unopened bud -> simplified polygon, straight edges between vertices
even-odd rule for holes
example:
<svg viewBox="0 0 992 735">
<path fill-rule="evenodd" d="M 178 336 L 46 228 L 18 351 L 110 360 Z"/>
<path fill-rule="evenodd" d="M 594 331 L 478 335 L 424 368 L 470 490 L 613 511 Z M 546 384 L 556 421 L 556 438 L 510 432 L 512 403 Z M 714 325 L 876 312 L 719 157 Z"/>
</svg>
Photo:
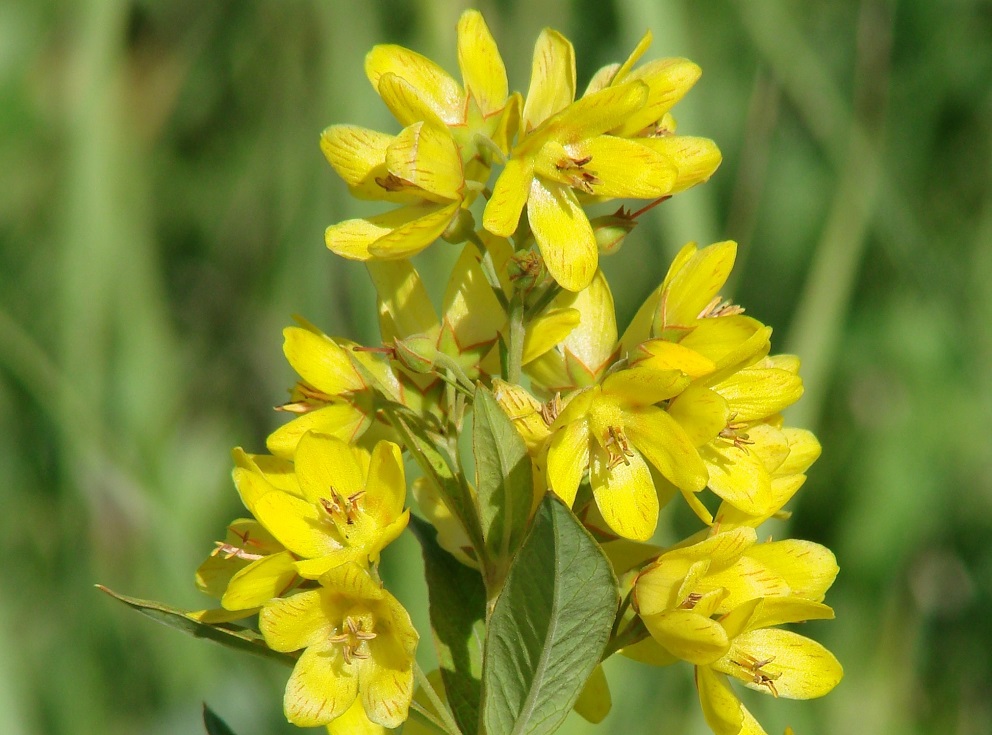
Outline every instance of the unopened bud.
<svg viewBox="0 0 992 735">
<path fill-rule="evenodd" d="M 514 253 L 507 266 L 509 278 L 513 281 L 517 289 L 526 292 L 531 290 L 542 283 L 548 275 L 544 263 L 539 254 L 529 249 L 522 249 Z"/>
<path fill-rule="evenodd" d="M 475 222 L 471 211 L 463 207 L 459 209 L 455 216 L 441 235 L 441 238 L 450 243 L 457 244 L 467 241 L 471 235 L 475 233 Z"/>
<path fill-rule="evenodd" d="M 622 245 L 626 237 L 636 225 L 636 220 L 628 216 L 624 216 L 622 208 L 616 213 L 593 218 L 590 222 L 593 228 L 599 252 L 604 255 L 610 255 L 618 251 Z"/>
<path fill-rule="evenodd" d="M 395 339 L 395 357 L 405 367 L 415 373 L 426 374 L 432 372 L 437 358 L 437 351 L 436 340 L 424 334 L 418 334 L 402 339 Z"/>
</svg>

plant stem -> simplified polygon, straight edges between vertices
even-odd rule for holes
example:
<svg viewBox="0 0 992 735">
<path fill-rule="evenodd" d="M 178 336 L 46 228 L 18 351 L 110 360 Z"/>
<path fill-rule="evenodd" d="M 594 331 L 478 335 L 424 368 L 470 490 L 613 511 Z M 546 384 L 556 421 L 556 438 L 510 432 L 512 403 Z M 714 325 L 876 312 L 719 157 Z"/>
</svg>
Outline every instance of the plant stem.
<svg viewBox="0 0 992 735">
<path fill-rule="evenodd" d="M 495 296 L 505 311 L 509 309 L 509 304 L 500 282 L 489 250 L 485 245 L 477 233 L 474 232 L 469 235 L 468 239 L 477 249 L 480 255 L 480 265 L 484 275 Z"/>
<path fill-rule="evenodd" d="M 519 384 L 522 365 L 523 345 L 525 335 L 524 320 L 524 308 L 522 296 L 518 290 L 511 298 L 509 308 L 509 329 L 508 338 L 507 379 L 509 383 Z"/>
</svg>

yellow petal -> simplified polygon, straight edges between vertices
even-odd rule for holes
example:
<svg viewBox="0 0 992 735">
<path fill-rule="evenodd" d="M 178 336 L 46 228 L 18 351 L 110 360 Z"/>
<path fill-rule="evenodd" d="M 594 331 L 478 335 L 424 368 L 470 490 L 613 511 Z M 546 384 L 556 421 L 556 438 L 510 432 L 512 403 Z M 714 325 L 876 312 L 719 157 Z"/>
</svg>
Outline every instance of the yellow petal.
<svg viewBox="0 0 992 735">
<path fill-rule="evenodd" d="M 393 74 L 407 82 L 433 111 L 440 118 L 448 124 L 454 124 L 461 121 L 460 114 L 464 94 L 459 84 L 439 66 L 425 57 L 413 51 L 397 45 L 377 45 L 366 55 L 365 66 L 366 73 L 373 87 L 381 92 L 380 83 L 385 75 Z M 411 123 L 400 121 L 405 125 Z"/>
<path fill-rule="evenodd" d="M 369 642 L 371 658 L 365 661 L 359 672 L 362 702 L 370 720 L 386 727 L 397 727 L 408 717 L 408 710 L 413 694 L 413 659 L 419 636 L 413 627 L 407 612 L 392 595 L 385 592 L 376 610 L 376 629 L 383 632 Z"/>
<path fill-rule="evenodd" d="M 441 327 L 432 303 L 418 272 L 409 261 L 398 260 L 394 261 L 368 262 L 367 268 L 381 303 L 391 318 L 398 336 L 404 338 L 414 335 L 436 333 Z"/>
<path fill-rule="evenodd" d="M 663 313 L 663 321 L 666 326 L 679 325 L 692 325 L 707 306 L 719 293 L 731 271 L 736 257 L 737 244 L 731 240 L 711 245 L 696 252 L 679 270 L 671 280 L 664 298 Z"/>
<path fill-rule="evenodd" d="M 392 442 L 380 441 L 375 446 L 372 453 L 367 482 L 365 486 L 366 494 L 364 501 L 365 512 L 384 525 L 393 522 L 402 512 L 406 497 L 406 484 L 400 448 Z"/>
<path fill-rule="evenodd" d="M 725 398 L 735 415 L 734 420 L 740 422 L 754 421 L 776 414 L 799 399 L 803 393 L 802 380 L 786 370 L 774 369 L 744 369 L 732 375 L 713 388 Z"/>
<path fill-rule="evenodd" d="M 721 588 L 726 589 L 728 594 L 722 601 L 720 610 L 727 611 L 749 600 L 760 597 L 783 596 L 790 594 L 790 587 L 782 577 L 761 563 L 745 555 L 732 565 L 722 570 L 709 574 L 699 591 Z"/>
<path fill-rule="evenodd" d="M 662 286 L 658 286 L 641 305 L 620 339 L 621 351 L 621 357 L 626 356 L 633 352 L 637 346 L 649 339 L 652 335 L 652 328 L 660 303 L 662 291 Z"/>
<path fill-rule="evenodd" d="M 648 29 L 641 38 L 631 53 L 622 65 L 618 66 L 616 72 L 611 81 L 614 84 L 618 84 L 627 80 L 630 73 L 634 66 L 648 49 L 653 40 L 653 34 Z"/>
<path fill-rule="evenodd" d="M 709 477 L 707 484 L 714 493 L 742 511 L 751 515 L 759 515 L 769 512 L 773 506 L 774 500 L 771 491 L 771 481 L 767 471 L 761 462 L 753 455 L 732 445 L 725 448 L 716 448 L 714 444 L 699 448 L 699 455 L 705 461 Z"/>
<path fill-rule="evenodd" d="M 654 138 L 638 139 L 641 144 L 648 147 L 657 154 L 666 157 L 676 169 L 677 175 L 671 184 L 671 193 L 678 193 L 708 180 L 720 165 L 722 158 L 720 150 L 711 139 L 686 136 L 663 136 Z"/>
<path fill-rule="evenodd" d="M 610 374 L 602 381 L 603 393 L 616 396 L 627 406 L 647 406 L 670 399 L 679 394 L 689 383 L 689 378 L 679 370 L 656 370 L 636 365 L 635 367 L 619 370 Z"/>
<path fill-rule="evenodd" d="M 574 706 L 574 710 L 587 721 L 594 724 L 600 723 L 608 714 L 612 705 L 612 700 L 607 679 L 601 664 L 597 664 L 589 678 L 586 682 Z"/>
<path fill-rule="evenodd" d="M 320 558 L 338 551 L 342 546 L 333 527 L 325 523 L 326 515 L 311 503 L 279 491 L 274 491 L 262 496 L 256 503 L 254 513 L 260 522 L 288 549 L 301 557 L 309 559 Z"/>
<path fill-rule="evenodd" d="M 643 459 L 636 453 L 610 468 L 609 459 L 605 452 L 597 446 L 592 455 L 590 481 L 596 503 L 606 523 L 616 534 L 632 540 L 645 541 L 652 536 L 657 525 L 659 510 L 659 501 L 647 466 Z"/>
<path fill-rule="evenodd" d="M 591 187 L 594 195 L 602 197 L 625 197 L 651 199 L 668 194 L 677 180 L 678 170 L 669 158 L 636 141 L 605 135 L 600 135 L 568 149 L 576 160 L 588 157 L 592 159 L 582 167 L 596 177 Z"/>
<path fill-rule="evenodd" d="M 530 83 L 523 110 L 524 132 L 530 131 L 571 104 L 575 96 L 576 86 L 576 74 L 574 50 L 571 43 L 558 32 L 550 29 L 544 29 L 535 44 Z"/>
<path fill-rule="evenodd" d="M 290 722 L 300 727 L 315 727 L 325 725 L 344 714 L 354 702 L 358 694 L 358 680 L 348 669 L 352 666 L 346 664 L 337 649 L 329 645 L 326 649 L 310 647 L 300 657 L 287 684 L 284 699 L 284 712 Z"/>
<path fill-rule="evenodd" d="M 692 384 L 668 405 L 669 415 L 678 422 L 694 445 L 698 448 L 713 440 L 726 428 L 732 413 L 723 397 L 711 389 L 699 384 Z"/>
<path fill-rule="evenodd" d="M 333 252 L 348 259 L 364 261 L 374 257 L 407 257 L 425 248 L 438 238 L 450 222 L 459 206 L 458 201 L 443 206 L 433 203 L 406 206 L 372 217 L 347 220 L 328 227 L 325 232 L 325 244 Z"/>
<path fill-rule="evenodd" d="M 402 131 L 389 146 L 386 155 L 386 163 L 390 173 L 430 194 L 427 198 L 437 201 L 461 199 L 464 182 L 461 158 L 456 144 L 447 128 L 421 121 L 409 126 Z"/>
<path fill-rule="evenodd" d="M 293 563 L 293 558 L 289 552 L 281 552 L 264 557 L 253 562 L 233 576 L 227 590 L 221 600 L 222 606 L 233 611 L 259 607 L 272 599 L 284 594 L 297 576 Z"/>
<path fill-rule="evenodd" d="M 352 189 L 372 195 L 379 194 L 370 198 L 390 199 L 390 192 L 375 183 L 375 178 L 385 176 L 388 172 L 386 168 L 386 149 L 395 140 L 394 136 L 369 129 L 350 125 L 335 125 L 327 128 L 321 133 L 320 146 L 326 158 L 338 174 Z"/>
<path fill-rule="evenodd" d="M 569 335 L 580 323 L 581 316 L 578 310 L 571 308 L 557 308 L 547 310 L 535 319 L 527 323 L 524 342 L 522 364 L 527 365 L 546 353 L 554 347 L 566 340 Z M 560 366 L 560 361 L 553 357 L 552 362 Z M 543 382 L 538 377 L 538 382 Z"/>
<path fill-rule="evenodd" d="M 790 539 L 777 542 L 756 545 L 748 552 L 749 556 L 781 576 L 788 584 L 793 595 L 818 602 L 822 601 L 826 592 L 833 583 L 839 570 L 833 552 L 823 546 L 809 541 Z"/>
<path fill-rule="evenodd" d="M 558 284 L 569 291 L 578 291 L 589 285 L 597 269 L 598 261 L 598 250 L 594 233 L 583 209 L 570 188 L 549 182 L 545 183 L 538 176 L 531 180 L 530 195 L 527 201 L 529 221 L 536 241 L 548 271 Z"/>
<path fill-rule="evenodd" d="M 483 217 L 483 225 L 490 233 L 503 237 L 511 237 L 518 226 L 521 213 L 530 193 L 534 165 L 532 159 L 510 158 L 494 185 L 492 196 L 486 206 Z"/>
<path fill-rule="evenodd" d="M 684 58 L 665 58 L 651 61 L 636 69 L 624 78 L 628 80 L 640 80 L 647 84 L 649 90 L 646 102 L 643 108 L 630 116 L 618 130 L 617 134 L 627 137 L 635 135 L 662 119 L 669 110 L 684 96 L 700 77 L 701 69 L 694 63 Z"/>
<path fill-rule="evenodd" d="M 280 652 L 289 652 L 314 645 L 322 641 L 325 636 L 330 635 L 333 627 L 321 606 L 321 590 L 313 590 L 298 593 L 286 598 L 277 598 L 262 608 L 259 618 L 259 627 L 269 647 Z"/>
<path fill-rule="evenodd" d="M 744 633 L 734 639 L 730 653 L 713 667 L 739 678 L 750 688 L 766 693 L 770 691 L 768 687 L 754 682 L 748 671 L 741 666 L 733 664 L 731 660 L 741 661 L 744 655 L 758 661 L 770 660 L 762 669 L 768 676 L 775 677 L 773 683 L 778 695 L 792 699 L 810 699 L 825 695 L 837 685 L 843 676 L 843 669 L 835 657 L 821 644 L 790 631 L 773 628 L 767 628 Z"/>
<path fill-rule="evenodd" d="M 236 467 L 232 474 L 234 482 L 242 501 L 246 508 L 254 514 L 255 505 L 262 496 L 276 490 L 263 476 L 258 473 L 241 467 Z"/>
<path fill-rule="evenodd" d="M 821 445 L 812 432 L 802 429 L 786 427 L 782 430 L 789 445 L 789 455 L 776 471 L 776 475 L 788 475 L 806 472 L 821 454 Z"/>
<path fill-rule="evenodd" d="M 322 500 L 331 498 L 332 493 L 342 497 L 348 497 L 365 490 L 365 476 L 352 448 L 349 444 L 335 437 L 313 433 L 306 433 L 300 440 L 296 449 L 295 462 L 300 484 L 305 497 L 314 505 L 319 505 Z"/>
<path fill-rule="evenodd" d="M 642 616 L 642 620 L 654 639 L 674 655 L 683 660 L 700 665 L 713 663 L 725 655 L 730 647 L 730 642 L 722 625 L 717 621 L 689 610 L 675 609 L 652 615 Z"/>
<path fill-rule="evenodd" d="M 576 421 L 566 425 L 553 434 L 548 452 L 547 470 L 549 487 L 569 506 L 573 503 L 579 486 L 586 469 L 589 465 L 589 431 L 587 421 Z"/>
<path fill-rule="evenodd" d="M 348 442 L 356 440 L 371 424 L 371 419 L 366 413 L 347 401 L 336 402 L 299 416 L 270 434 L 266 441 L 267 449 L 273 454 L 280 457 L 291 458 L 301 437 L 308 431 L 334 436 Z"/>
<path fill-rule="evenodd" d="M 459 19 L 457 36 L 458 59 L 466 90 L 477 102 L 483 115 L 487 116 L 502 109 L 506 102 L 508 94 L 508 85 L 505 67 L 494 39 L 481 14 L 475 10 L 466 10 Z"/>
<path fill-rule="evenodd" d="M 707 470 L 690 439 L 674 419 L 660 408 L 648 406 L 629 411 L 625 416 L 625 426 L 631 441 L 661 474 L 681 489 L 690 492 L 697 492 L 707 484 Z"/>
<path fill-rule="evenodd" d="M 543 444 L 545 440 L 550 434 L 550 429 L 541 414 L 543 404 L 518 385 L 506 382 L 496 378 L 493 382 L 493 394 L 500 406 L 511 420 L 527 446 L 529 451 L 536 452 Z"/>
<path fill-rule="evenodd" d="M 594 375 L 603 370 L 615 355 L 617 331 L 614 300 L 606 276 L 598 269 L 587 287 L 577 292 L 563 292 L 556 297 L 553 303 L 554 307 L 576 309 L 580 316 L 579 326 L 562 341 L 562 347 L 566 349 Z"/>
<path fill-rule="evenodd" d="M 454 111 L 439 111 L 423 90 L 397 74 L 387 73 L 380 76 L 376 89 L 387 107 L 404 127 L 423 121 L 444 127 Z"/>
<path fill-rule="evenodd" d="M 498 330 L 506 323 L 506 315 L 485 277 L 480 264 L 480 258 L 477 248 L 471 244 L 467 244 L 453 267 L 445 290 L 442 307 L 445 323 L 455 342 L 454 347 L 458 352 L 478 351 L 481 345 L 486 351 L 498 338 Z M 446 351 L 443 341 L 438 347 Z"/>
<path fill-rule="evenodd" d="M 784 624 L 804 622 L 810 620 L 827 620 L 834 619 L 835 615 L 833 609 L 824 604 L 793 596 L 767 597 L 760 600 L 760 604 L 756 605 L 753 612 L 747 619 L 742 632 L 758 630 Z"/>
<path fill-rule="evenodd" d="M 763 349 L 770 334 L 770 330 L 754 319 L 740 315 L 734 315 L 700 320 L 678 343 L 682 346 L 695 351 L 711 360 L 720 368 L 736 367 L 743 361 L 752 357 Z"/>
<path fill-rule="evenodd" d="M 611 86 L 575 102 L 547 121 L 534 135 L 529 142 L 526 138 L 520 145 L 521 150 L 536 150 L 548 140 L 555 140 L 565 146 L 601 135 L 615 128 L 634 111 L 641 108 L 646 98 L 647 88 L 642 82 L 636 81 L 615 86 Z"/>
<path fill-rule="evenodd" d="M 652 638 L 648 637 L 637 643 L 622 649 L 620 653 L 627 658 L 654 666 L 666 666 L 676 663 L 680 660 L 669 652 Z"/>
<path fill-rule="evenodd" d="M 341 347 L 329 337 L 298 327 L 289 327 L 283 330 L 284 341 L 283 350 L 289 363 L 304 381 L 320 391 L 332 396 L 363 389 L 367 386 L 356 370 L 347 351 Z"/>
<path fill-rule="evenodd" d="M 609 86 L 620 68 L 620 64 L 615 62 L 598 69 L 592 76 L 582 96 L 584 97 L 595 93 Z"/>
<path fill-rule="evenodd" d="M 771 475 L 776 474 L 790 452 L 787 438 L 781 430 L 771 424 L 762 422 L 747 427 L 746 431 L 748 439 L 751 443 L 747 445 L 749 451 L 757 457 Z"/>
<path fill-rule="evenodd" d="M 638 365 L 659 370 L 679 370 L 694 379 L 707 375 L 716 369 L 715 363 L 709 358 L 680 344 L 660 339 L 653 339 L 641 343 L 636 351 L 636 361 Z"/>
<path fill-rule="evenodd" d="M 460 208 L 460 202 L 456 201 L 439 208 L 435 205 L 427 205 L 416 207 L 402 208 L 412 210 L 407 219 L 369 245 L 368 250 L 370 257 L 387 259 L 410 258 L 437 240 L 449 225 Z"/>
<path fill-rule="evenodd" d="M 354 702 L 346 712 L 328 724 L 327 729 L 328 735 L 386 735 L 386 729 L 382 726 L 371 722 L 366 715 L 361 699 L 357 697 Z"/>
<path fill-rule="evenodd" d="M 739 735 L 743 724 L 742 706 L 724 675 L 713 670 L 707 666 L 700 666 L 695 669 L 697 688 L 704 719 L 716 735 Z"/>
</svg>

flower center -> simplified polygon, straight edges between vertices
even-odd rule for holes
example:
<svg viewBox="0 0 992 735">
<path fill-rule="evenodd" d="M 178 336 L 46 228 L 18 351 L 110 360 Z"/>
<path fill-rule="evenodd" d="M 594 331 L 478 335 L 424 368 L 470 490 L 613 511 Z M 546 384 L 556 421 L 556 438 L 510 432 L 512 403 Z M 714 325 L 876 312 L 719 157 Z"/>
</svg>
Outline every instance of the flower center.
<svg viewBox="0 0 992 735">
<path fill-rule="evenodd" d="M 331 487 L 330 498 L 320 498 L 320 504 L 325 512 L 343 536 L 347 536 L 347 528 L 357 523 L 363 510 L 360 503 L 365 495 L 365 490 L 359 491 L 348 496 L 342 496 Z"/>
<path fill-rule="evenodd" d="M 603 446 L 609 454 L 610 461 L 607 468 L 612 470 L 621 463 L 630 466 L 630 458 L 634 456 L 634 453 L 630 446 L 621 426 L 610 425 L 607 429 L 606 435 L 603 442 Z"/>
<path fill-rule="evenodd" d="M 749 439 L 746 429 L 746 424 L 742 422 L 734 422 L 736 414 L 731 417 L 726 427 L 720 431 L 719 438 L 731 442 L 734 447 L 749 455 L 748 445 L 753 445 L 755 442 Z"/>
<path fill-rule="evenodd" d="M 740 655 L 741 661 L 731 659 L 731 662 L 741 668 L 744 674 L 744 678 L 749 679 L 754 683 L 766 687 L 773 696 L 777 698 L 779 696 L 774 681 L 781 677 L 781 672 L 773 673 L 765 671 L 763 668 L 775 660 L 774 656 L 759 660 L 745 653 Z"/>
<path fill-rule="evenodd" d="M 366 644 L 377 636 L 375 632 L 365 630 L 363 620 L 350 616 L 346 616 L 341 627 L 341 632 L 330 638 L 331 643 L 341 646 L 342 655 L 346 664 L 351 664 L 354 659 L 368 659 L 371 655 Z"/>
</svg>

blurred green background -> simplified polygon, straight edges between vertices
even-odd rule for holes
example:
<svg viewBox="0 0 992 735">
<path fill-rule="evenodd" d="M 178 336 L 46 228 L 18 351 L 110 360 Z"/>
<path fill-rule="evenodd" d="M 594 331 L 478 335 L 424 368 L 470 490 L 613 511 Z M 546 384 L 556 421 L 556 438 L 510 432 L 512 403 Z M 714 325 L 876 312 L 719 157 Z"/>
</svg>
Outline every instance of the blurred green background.
<svg viewBox="0 0 992 735">
<path fill-rule="evenodd" d="M 231 446 L 260 450 L 293 377 L 281 354 L 281 328 L 298 312 L 332 333 L 374 343 L 373 300 L 362 267 L 332 257 L 322 245 L 322 228 L 349 215 L 353 206 L 317 148 L 318 132 L 329 123 L 350 122 L 395 132 L 396 127 L 363 75 L 362 59 L 373 43 L 391 41 L 414 47 L 456 73 L 454 24 L 466 3 L 422 0 L 292 2 L 15 0 L 0 4 L 0 598 L 0 734 L 196 733 L 204 698 L 242 735 L 292 732 L 279 712 L 286 671 L 157 626 L 94 591 L 94 583 L 192 608 L 208 604 L 192 586 L 192 572 L 240 506 L 229 478 Z M 776 327 L 775 346 L 803 356 L 807 394 L 790 419 L 817 430 L 825 450 L 794 505 L 792 527 L 771 529 L 830 545 L 843 571 L 829 597 L 839 620 L 808 629 L 837 653 L 848 673 L 833 695 L 808 704 L 748 695 L 745 700 L 773 735 L 790 723 L 798 733 L 992 733 L 992 445 L 992 4 L 978 0 L 681 2 L 656 0 L 489 0 L 480 4 L 504 53 L 513 87 L 526 91 L 532 43 L 545 24 L 561 30 L 576 43 L 581 89 L 596 67 L 625 57 L 647 27 L 656 39 L 648 57 L 684 54 L 703 66 L 704 78 L 676 109 L 681 131 L 715 138 L 725 162 L 711 182 L 654 210 L 617 256 L 606 261 L 622 323 L 663 276 L 668 260 L 682 242 L 735 238 L 743 247 L 731 291 L 750 313 Z M 655 670 L 624 660 L 609 661 L 614 711 L 598 729 L 571 715 L 564 733 L 704 733 L 688 667 Z M 384 562 L 395 588 L 426 635 L 416 544 L 405 536 Z M 439 274 L 452 250 L 439 247 L 423 267 Z"/>
</svg>

